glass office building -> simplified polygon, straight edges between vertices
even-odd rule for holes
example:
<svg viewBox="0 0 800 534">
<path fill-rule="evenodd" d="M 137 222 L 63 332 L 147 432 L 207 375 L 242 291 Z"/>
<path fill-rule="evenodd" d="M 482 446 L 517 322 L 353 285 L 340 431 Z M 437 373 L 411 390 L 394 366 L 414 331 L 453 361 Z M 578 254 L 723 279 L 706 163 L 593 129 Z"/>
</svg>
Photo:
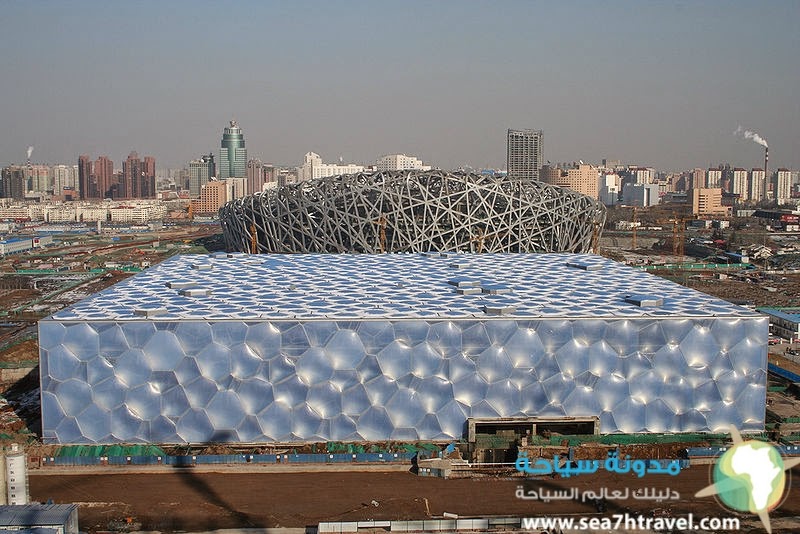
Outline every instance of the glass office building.
<svg viewBox="0 0 800 534">
<path fill-rule="evenodd" d="M 247 151 L 243 134 L 236 121 L 232 120 L 224 130 L 221 144 L 219 160 L 217 167 L 218 177 L 221 181 L 228 178 L 246 178 Z"/>
</svg>

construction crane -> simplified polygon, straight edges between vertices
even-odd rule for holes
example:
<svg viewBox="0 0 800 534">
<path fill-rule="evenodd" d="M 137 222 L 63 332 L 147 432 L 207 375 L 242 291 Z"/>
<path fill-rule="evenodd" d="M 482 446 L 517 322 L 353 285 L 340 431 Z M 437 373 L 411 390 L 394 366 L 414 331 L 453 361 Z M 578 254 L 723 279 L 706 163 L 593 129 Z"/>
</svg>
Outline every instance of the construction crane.
<svg viewBox="0 0 800 534">
<path fill-rule="evenodd" d="M 258 254 L 258 243 L 256 226 L 254 222 L 251 222 L 250 229 L 250 241 L 251 239 L 250 248 L 251 248 L 250 252 L 253 254 Z"/>
<path fill-rule="evenodd" d="M 599 243 L 600 225 L 596 220 L 593 224 L 592 236 L 591 245 L 592 251 L 595 255 L 599 253 Z"/>
<path fill-rule="evenodd" d="M 387 221 L 385 215 L 381 214 L 379 218 L 372 223 L 380 226 L 379 235 L 379 242 L 380 252 L 383 253 L 386 251 L 387 240 L 386 231 Z"/>
<path fill-rule="evenodd" d="M 476 241 L 478 242 L 478 246 L 477 253 L 482 253 L 484 245 L 485 236 L 484 229 L 480 227 L 479 226 L 477 234 L 478 233 L 477 237 L 471 239 L 471 241 Z"/>
<path fill-rule="evenodd" d="M 683 262 L 685 233 L 685 219 L 681 218 L 674 219 L 673 232 L 673 255 L 680 257 L 681 264 Z"/>
</svg>

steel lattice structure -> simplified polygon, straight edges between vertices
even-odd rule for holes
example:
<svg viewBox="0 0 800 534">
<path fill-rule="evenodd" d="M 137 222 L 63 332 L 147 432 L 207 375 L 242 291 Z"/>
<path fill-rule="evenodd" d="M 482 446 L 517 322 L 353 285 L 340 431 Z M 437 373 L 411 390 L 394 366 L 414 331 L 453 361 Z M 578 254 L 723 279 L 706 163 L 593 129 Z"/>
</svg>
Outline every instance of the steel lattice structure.
<svg viewBox="0 0 800 534">
<path fill-rule="evenodd" d="M 362 253 L 439 251 L 500 252 L 588 252 L 605 220 L 605 207 L 588 196 L 540 182 L 501 176 L 414 170 L 356 174 L 325 178 L 288 185 L 230 202 L 219 211 L 228 250 L 246 252 L 287 253 L 358 252 Z"/>
</svg>

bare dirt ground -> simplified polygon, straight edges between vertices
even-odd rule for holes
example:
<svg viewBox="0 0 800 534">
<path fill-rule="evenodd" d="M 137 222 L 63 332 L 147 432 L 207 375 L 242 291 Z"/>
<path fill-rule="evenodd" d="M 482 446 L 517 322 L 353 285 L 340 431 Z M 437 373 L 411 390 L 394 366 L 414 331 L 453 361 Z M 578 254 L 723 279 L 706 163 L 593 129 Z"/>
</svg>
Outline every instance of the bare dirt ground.
<svg viewBox="0 0 800 534">
<path fill-rule="evenodd" d="M 34 362 L 38 361 L 39 353 L 38 341 L 34 339 L 28 339 L 12 345 L 5 351 L 0 354 L 0 361 L 5 362 Z"/>
<path fill-rule="evenodd" d="M 573 514 L 598 515 L 594 504 L 577 501 L 552 501 L 548 503 L 517 498 L 514 493 L 522 480 L 489 478 L 448 480 L 419 477 L 407 472 L 317 472 L 291 473 L 201 472 L 189 468 L 148 474 L 126 474 L 122 471 L 68 475 L 36 471 L 30 478 L 31 497 L 36 501 L 80 502 L 79 519 L 81 530 L 93 533 L 108 528 L 109 523 L 130 517 L 144 529 L 169 532 L 251 527 L 300 527 L 314 525 L 322 521 L 351 521 L 373 519 L 424 519 L 448 512 L 464 516 L 523 516 Z M 629 512 L 652 516 L 653 510 L 674 516 L 682 516 L 691 512 L 696 517 L 733 515 L 718 506 L 713 497 L 696 499 L 693 494 L 709 484 L 709 466 L 695 466 L 676 475 L 648 475 L 643 478 L 604 472 L 564 479 L 529 479 L 523 483 L 527 489 L 595 491 L 602 487 L 610 489 L 669 488 L 680 492 L 679 501 L 609 500 L 604 517 Z M 800 532 L 800 483 L 789 487 L 784 504 L 770 514 L 774 533 Z M 764 532 L 756 517 L 744 515 L 742 532 Z M 800 468 L 794 468 L 793 478 L 800 481 Z"/>
<path fill-rule="evenodd" d="M 690 280 L 687 286 L 705 293 L 728 300 L 747 300 L 757 306 L 775 306 L 779 307 L 796 306 L 800 300 L 800 275 L 794 274 L 786 274 L 758 285 L 736 280 L 727 280 L 723 281 L 711 279 L 705 280 Z M 774 292 L 766 290 L 765 286 L 773 288 Z"/>
</svg>

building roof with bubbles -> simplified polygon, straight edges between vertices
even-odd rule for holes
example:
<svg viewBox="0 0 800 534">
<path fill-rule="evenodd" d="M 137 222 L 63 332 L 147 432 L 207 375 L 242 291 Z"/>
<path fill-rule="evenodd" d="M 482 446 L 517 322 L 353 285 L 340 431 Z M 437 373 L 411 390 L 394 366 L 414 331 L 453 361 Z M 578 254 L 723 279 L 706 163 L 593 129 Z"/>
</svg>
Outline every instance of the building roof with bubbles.
<svg viewBox="0 0 800 534">
<path fill-rule="evenodd" d="M 412 319 L 499 319 L 737 317 L 760 316 L 755 312 L 596 255 L 559 253 L 527 254 L 474 254 L 452 253 L 258 255 L 218 253 L 176 256 L 50 316 L 57 321 L 115 320 L 317 320 Z"/>
</svg>

